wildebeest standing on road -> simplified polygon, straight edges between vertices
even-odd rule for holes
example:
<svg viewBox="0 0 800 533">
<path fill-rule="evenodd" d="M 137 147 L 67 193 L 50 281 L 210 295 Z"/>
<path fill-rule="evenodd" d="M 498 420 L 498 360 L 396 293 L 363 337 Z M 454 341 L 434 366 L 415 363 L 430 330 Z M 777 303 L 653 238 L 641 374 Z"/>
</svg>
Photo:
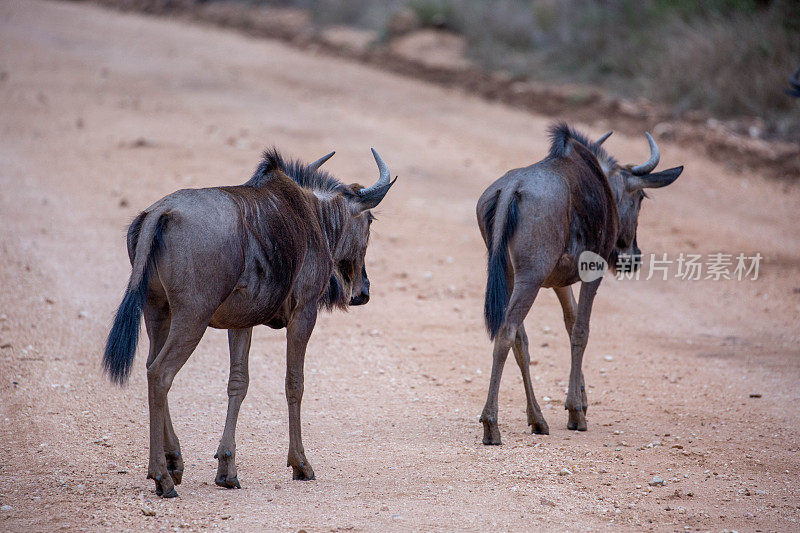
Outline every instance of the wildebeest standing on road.
<svg viewBox="0 0 800 533">
<path fill-rule="evenodd" d="M 582 361 L 589 334 L 589 320 L 594 297 L 602 278 L 582 283 L 577 309 L 571 286 L 579 280 L 578 259 L 583 251 L 590 251 L 602 257 L 612 268 L 637 269 L 639 253 L 636 236 L 639 212 L 645 189 L 669 185 L 681 174 L 683 166 L 653 173 L 659 159 L 658 146 L 647 133 L 652 157 L 643 165 L 621 166 L 600 147 L 610 133 L 593 143 L 563 123 L 551 127 L 551 149 L 546 159 L 531 166 L 510 171 L 486 189 L 477 203 L 478 224 L 488 249 L 488 278 L 486 291 L 485 316 L 490 335 L 494 340 L 493 363 L 487 400 L 480 419 L 484 426 L 483 444 L 501 444 L 497 421 L 499 385 L 504 364 L 511 347 L 521 370 L 527 398 L 527 420 L 534 433 L 550 433 L 535 397 L 530 377 L 528 340 L 523 323 L 541 287 L 554 288 L 562 307 L 565 324 L 571 343 L 571 369 L 566 404 L 569 429 L 587 430 L 585 415 L 588 406 L 582 371 Z M 620 265 L 617 258 L 628 258 Z"/>
<path fill-rule="evenodd" d="M 306 346 L 315 324 L 318 309 L 365 304 L 369 298 L 369 283 L 364 263 L 372 217 L 370 210 L 379 204 L 393 183 L 388 167 L 373 149 L 380 174 L 378 182 L 368 188 L 344 184 L 318 168 L 332 153 L 309 165 L 283 159 L 275 149 L 266 152 L 254 175 L 245 185 L 176 191 L 155 203 L 135 218 L 128 231 L 128 252 L 133 266 L 129 284 L 109 335 L 103 361 L 106 372 L 119 384 L 127 379 L 134 358 L 142 313 L 150 341 L 147 369 L 150 422 L 150 448 L 148 478 L 154 479 L 157 493 L 166 497 L 178 496 L 174 486 L 181 483 L 184 464 L 168 410 L 167 395 L 174 378 L 194 350 L 208 326 L 228 329 L 231 367 L 228 388 L 229 403 L 224 431 L 217 453 L 218 465 L 216 485 L 239 488 L 235 459 L 235 428 L 239 410 L 248 388 L 248 356 L 253 326 L 263 324 L 287 330 L 286 394 L 288 405 L 290 438 L 287 465 L 292 467 L 294 479 L 314 479 L 314 472 L 305 455 L 301 439 L 300 409 L 303 392 L 303 369 Z"/>
</svg>

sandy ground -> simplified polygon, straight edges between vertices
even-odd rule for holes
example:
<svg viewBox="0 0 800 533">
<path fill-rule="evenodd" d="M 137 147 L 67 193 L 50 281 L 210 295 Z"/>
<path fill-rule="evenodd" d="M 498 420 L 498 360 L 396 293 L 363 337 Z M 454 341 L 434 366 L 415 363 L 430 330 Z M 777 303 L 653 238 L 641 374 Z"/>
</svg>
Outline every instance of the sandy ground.
<svg viewBox="0 0 800 533">
<path fill-rule="evenodd" d="M 215 29 L 107 11 L 90 5 L 2 0 L 0 9 L 0 530 L 102 529 L 437 530 L 464 529 L 797 530 L 800 508 L 798 441 L 800 273 L 799 190 L 712 163 L 694 153 L 662 142 L 663 165 L 687 165 L 677 184 L 655 192 L 642 211 L 639 241 L 645 253 L 760 252 L 765 258 L 757 281 L 605 280 L 596 302 L 585 369 L 590 407 L 588 433 L 568 432 L 563 404 L 569 364 L 568 343 L 555 294 L 542 291 L 527 321 L 532 349 L 534 384 L 553 434 L 535 437 L 526 431 L 524 393 L 513 358 L 507 365 L 500 398 L 501 447 L 483 447 L 480 415 L 492 359 L 481 316 L 485 258 L 474 218 L 474 202 L 485 186 L 506 170 L 539 160 L 546 151 L 546 119 L 366 67 Z M 321 317 L 308 349 L 303 417 L 305 447 L 318 476 L 315 482 L 293 482 L 284 462 L 288 440 L 282 333 L 258 327 L 253 342 L 250 391 L 240 416 L 237 453 L 243 490 L 222 490 L 213 485 L 216 449 L 224 421 L 227 357 L 226 333 L 211 329 L 173 385 L 170 404 L 187 463 L 179 499 L 162 501 L 146 478 L 147 410 L 144 356 L 140 353 L 130 386 L 119 390 L 101 375 L 99 362 L 105 334 L 129 274 L 123 230 L 138 210 L 177 188 L 242 183 L 256 165 L 261 149 L 271 143 L 308 160 L 337 149 L 327 167 L 345 181 L 371 181 L 377 175 L 368 148 L 375 145 L 400 179 L 379 211 L 368 256 L 373 298 L 367 307 Z M 606 144 L 622 161 L 646 159 L 645 138 L 618 135 Z M 654 475 L 665 479 L 665 486 L 648 486 Z"/>
</svg>

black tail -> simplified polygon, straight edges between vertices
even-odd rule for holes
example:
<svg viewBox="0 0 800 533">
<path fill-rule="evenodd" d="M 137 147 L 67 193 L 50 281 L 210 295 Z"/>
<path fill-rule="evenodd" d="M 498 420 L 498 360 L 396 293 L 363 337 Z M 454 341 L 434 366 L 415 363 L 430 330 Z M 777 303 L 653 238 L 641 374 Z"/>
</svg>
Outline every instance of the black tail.
<svg viewBox="0 0 800 533">
<path fill-rule="evenodd" d="M 487 328 L 492 340 L 496 336 L 505 319 L 506 310 L 510 294 L 508 282 L 508 269 L 509 265 L 508 242 L 515 233 L 519 216 L 518 193 L 514 192 L 505 203 L 500 192 L 484 213 L 484 221 L 487 234 L 488 256 L 488 274 L 486 290 L 484 311 Z M 498 228 L 494 228 L 497 222 L 502 225 Z"/>
<path fill-rule="evenodd" d="M 103 366 L 112 381 L 120 385 L 125 383 L 131 371 L 139 336 L 140 322 L 144 303 L 146 299 L 152 270 L 163 245 L 163 232 L 169 215 L 159 214 L 153 228 L 145 227 L 140 240 L 140 232 L 145 224 L 147 216 L 140 216 L 129 227 L 129 241 L 133 244 L 132 249 L 136 250 L 133 261 L 133 270 L 127 291 L 118 309 L 107 341 L 103 358 Z M 144 264 L 138 264 L 141 260 Z"/>
</svg>

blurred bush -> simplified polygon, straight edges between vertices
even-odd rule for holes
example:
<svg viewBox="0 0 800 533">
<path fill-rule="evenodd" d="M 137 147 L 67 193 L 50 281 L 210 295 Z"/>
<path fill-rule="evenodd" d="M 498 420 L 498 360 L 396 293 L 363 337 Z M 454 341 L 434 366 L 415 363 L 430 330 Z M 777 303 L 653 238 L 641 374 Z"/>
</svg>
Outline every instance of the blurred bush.
<svg viewBox="0 0 800 533">
<path fill-rule="evenodd" d="M 431 27 L 459 33 L 467 40 L 469 58 L 486 69 L 505 71 L 514 77 L 546 81 L 595 84 L 627 97 L 644 97 L 680 111 L 704 110 L 722 119 L 753 115 L 764 119 L 765 134 L 800 139 L 800 100 L 785 95 L 789 77 L 800 65 L 800 0 L 525 0 L 237 0 L 245 3 L 290 6 L 308 9 L 318 25 L 354 25 L 376 30 L 386 39 L 417 27 Z"/>
</svg>

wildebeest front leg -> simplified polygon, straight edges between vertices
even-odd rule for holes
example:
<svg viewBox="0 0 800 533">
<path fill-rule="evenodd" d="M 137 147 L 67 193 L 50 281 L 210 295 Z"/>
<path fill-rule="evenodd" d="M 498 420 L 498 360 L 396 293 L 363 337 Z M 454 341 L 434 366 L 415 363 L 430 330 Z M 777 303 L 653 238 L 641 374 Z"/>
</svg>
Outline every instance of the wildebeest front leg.
<svg viewBox="0 0 800 533">
<path fill-rule="evenodd" d="M 289 448 L 287 460 L 287 466 L 291 466 L 293 470 L 293 480 L 313 480 L 315 476 L 311 465 L 306 458 L 302 442 L 301 431 L 301 404 L 304 388 L 304 361 L 307 344 L 315 324 L 317 313 L 316 303 L 314 302 L 299 310 L 287 326 L 287 363 L 285 387 L 289 418 Z"/>
<path fill-rule="evenodd" d="M 563 317 L 566 330 L 570 339 L 572 336 L 572 331 L 576 318 L 576 312 L 577 304 L 575 300 L 571 286 L 553 288 L 556 294 L 562 307 Z M 588 403 L 585 391 L 582 372 L 581 373 L 581 391 L 583 412 L 586 413 L 588 409 Z"/>
<path fill-rule="evenodd" d="M 549 434 L 549 428 L 542 414 L 538 403 L 535 398 L 530 373 L 530 358 L 528 338 L 523 324 L 521 324 L 517 331 L 515 342 L 513 348 L 514 354 L 521 371 L 526 393 L 527 403 L 527 418 L 528 424 L 532 429 L 532 433 L 541 434 Z"/>
<path fill-rule="evenodd" d="M 568 424 L 568 429 L 583 431 L 587 429 L 585 414 L 586 397 L 582 369 L 582 361 L 589 334 L 589 324 L 593 301 L 602 278 L 589 283 L 585 282 L 581 284 L 577 315 L 571 334 L 571 366 L 568 392 L 565 407 L 569 411 Z"/>
<path fill-rule="evenodd" d="M 247 393 L 249 382 L 249 376 L 248 359 L 252 335 L 252 328 L 245 329 L 232 329 L 228 330 L 230 354 L 230 373 L 227 391 L 228 395 L 228 402 L 227 413 L 224 431 L 217 451 L 214 457 L 218 459 L 218 468 L 215 480 L 216 485 L 227 488 L 241 488 L 239 481 L 235 460 L 236 447 L 235 440 L 235 433 L 240 407 Z"/>
<path fill-rule="evenodd" d="M 504 365 L 509 351 L 516 340 L 518 330 L 531 307 L 540 287 L 540 282 L 532 283 L 522 281 L 518 278 L 515 282 L 514 287 L 507 309 L 505 321 L 499 330 L 495 338 L 493 354 L 493 362 L 487 399 L 480 420 L 484 426 L 483 445 L 501 445 L 501 439 L 498 424 L 498 399 L 500 382 Z"/>
</svg>

